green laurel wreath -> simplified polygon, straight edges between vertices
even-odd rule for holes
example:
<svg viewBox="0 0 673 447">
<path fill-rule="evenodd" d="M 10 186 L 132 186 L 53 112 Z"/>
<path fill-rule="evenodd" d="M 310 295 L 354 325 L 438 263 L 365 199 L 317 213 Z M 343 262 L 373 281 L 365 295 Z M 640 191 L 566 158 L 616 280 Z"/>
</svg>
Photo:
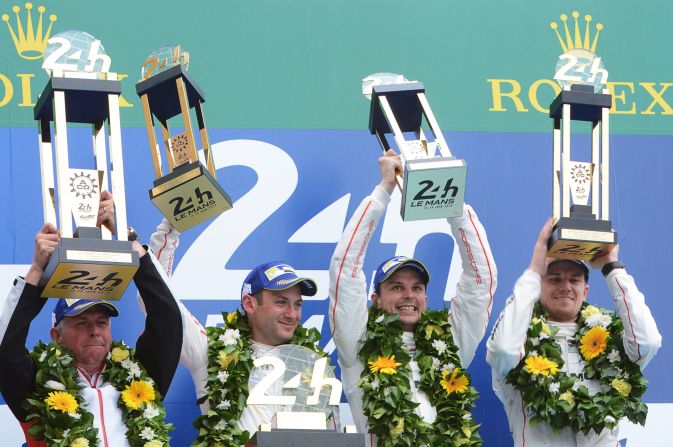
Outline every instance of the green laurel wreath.
<svg viewBox="0 0 673 447">
<path fill-rule="evenodd" d="M 363 391 L 363 410 L 368 419 L 369 432 L 378 436 L 378 447 L 399 446 L 482 446 L 482 439 L 476 430 L 480 427 L 472 417 L 471 410 L 478 395 L 477 391 L 470 385 L 470 377 L 461 367 L 448 318 L 449 310 L 429 310 L 423 313 L 415 332 L 416 351 L 413 355 L 420 369 L 420 390 L 425 392 L 437 412 L 435 423 L 427 424 L 415 411 L 418 404 L 413 401 L 410 386 L 411 370 L 409 364 L 412 357 L 402 344 L 403 329 L 398 314 L 386 313 L 372 305 L 369 310 L 367 329 L 358 355 L 365 366 L 358 384 Z M 394 373 L 374 372 L 371 366 L 383 357 L 392 358 L 399 363 Z M 441 384 L 450 376 L 454 376 L 465 386 L 451 392 Z"/>
</svg>

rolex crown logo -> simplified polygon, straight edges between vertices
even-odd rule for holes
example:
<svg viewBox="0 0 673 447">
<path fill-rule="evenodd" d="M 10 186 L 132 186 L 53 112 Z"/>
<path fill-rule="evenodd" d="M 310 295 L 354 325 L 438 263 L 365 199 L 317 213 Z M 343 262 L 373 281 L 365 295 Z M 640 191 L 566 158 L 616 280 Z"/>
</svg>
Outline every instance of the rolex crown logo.
<svg viewBox="0 0 673 447">
<path fill-rule="evenodd" d="M 39 59 L 43 55 L 51 30 L 53 23 L 57 20 L 57 16 L 52 13 L 49 17 L 49 23 L 46 31 L 43 35 L 43 18 L 45 10 L 44 6 L 38 6 L 39 18 L 37 24 L 37 28 L 34 27 L 32 12 L 33 7 L 32 3 L 25 3 L 26 15 L 27 19 L 24 27 L 19 16 L 20 8 L 17 4 L 12 9 L 16 17 L 16 30 L 11 26 L 9 14 L 6 13 L 2 15 L 2 19 L 7 25 L 17 51 L 20 57 L 29 60 Z"/>
<path fill-rule="evenodd" d="M 563 38 L 556 22 L 551 22 L 550 26 L 555 32 L 564 53 L 574 49 L 584 49 L 595 53 L 595 50 L 600 32 L 604 28 L 600 22 L 595 25 L 596 31 L 592 42 L 590 35 L 590 24 L 592 20 L 592 15 L 584 15 L 585 24 L 584 29 L 584 36 L 582 36 L 582 31 L 578 19 L 580 15 L 578 11 L 573 11 L 572 16 L 574 19 L 574 32 L 572 36 L 567 22 L 568 18 L 566 14 L 561 14 L 560 18 L 563 23 L 565 37 Z"/>
</svg>

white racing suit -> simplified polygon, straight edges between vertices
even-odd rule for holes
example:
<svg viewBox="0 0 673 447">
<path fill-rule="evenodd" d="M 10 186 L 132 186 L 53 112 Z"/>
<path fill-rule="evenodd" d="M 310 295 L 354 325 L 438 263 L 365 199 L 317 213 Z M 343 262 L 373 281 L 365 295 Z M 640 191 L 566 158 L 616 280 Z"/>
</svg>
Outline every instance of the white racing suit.
<svg viewBox="0 0 673 447">
<path fill-rule="evenodd" d="M 515 447 L 569 447 L 573 446 L 618 447 L 618 429 L 604 429 L 599 435 L 592 431 L 587 435 L 575 433 L 568 427 L 556 435 L 547 424 L 540 423 L 533 427 L 529 424 L 530 417 L 525 408 L 519 391 L 504 381 L 508 372 L 517 366 L 525 354 L 525 343 L 534 305 L 539 299 L 541 291 L 541 276 L 531 270 L 526 270 L 515 284 L 513 293 L 495 325 L 487 344 L 487 361 L 492 367 L 493 389 L 505 407 Z M 629 358 L 643 368 L 649 363 L 661 345 L 661 337 L 642 293 L 638 290 L 632 277 L 623 269 L 614 269 L 607 277 L 607 284 L 615 305 L 616 312 L 626 329 L 622 335 L 625 350 Z M 563 372 L 581 377 L 584 363 L 574 337 L 579 325 L 575 323 L 552 323 L 560 329 L 555 337 L 561 348 L 564 361 Z M 582 380 L 592 394 L 599 390 L 598 380 Z"/>
<path fill-rule="evenodd" d="M 207 394 L 206 388 L 208 372 L 208 340 L 205 329 L 180 300 L 176 297 L 177 303 L 181 311 L 183 324 L 183 341 L 180 359 L 180 363 L 190 371 L 198 399 Z M 149 246 L 169 276 L 172 272 L 175 251 L 179 243 L 179 232 L 164 218 L 151 237 Z M 283 406 L 273 405 L 264 406 L 263 405 L 246 406 L 239 420 L 239 427 L 249 432 L 252 437 L 262 423 L 270 423 L 276 411 L 289 410 Z M 252 356 L 256 359 L 264 356 L 273 346 L 264 345 L 251 340 Z M 276 386 L 280 382 L 275 382 L 268 392 L 277 395 L 283 394 Z M 209 402 L 205 401 L 200 407 L 201 413 L 206 414 L 210 408 Z M 251 387 L 262 379 L 258 372 L 251 381 Z M 144 312 L 142 298 L 138 295 L 138 303 Z M 335 419 L 330 419 L 330 423 L 334 423 Z"/>
<path fill-rule="evenodd" d="M 366 330 L 368 316 L 366 279 L 362 268 L 369 241 L 390 200 L 390 195 L 378 185 L 370 195 L 364 199 L 351 218 L 336 248 L 330 264 L 330 298 L 329 319 L 338 353 L 343 385 L 358 431 L 362 433 L 368 433 L 368 424 L 362 408 L 362 390 L 356 386 L 364 367 L 358 356 L 360 342 Z M 477 347 L 486 331 L 490 314 L 497 273 L 485 232 L 475 213 L 469 205 L 465 205 L 463 217 L 448 219 L 462 262 L 462 272 L 457 288 L 456 297 L 452 300 L 449 320 L 462 367 L 467 368 L 472 360 Z M 419 391 L 416 385 L 420 376 L 418 365 L 412 360 L 410 366 L 412 373 L 410 381 L 413 400 L 419 404 L 415 411 L 428 423 L 435 422 L 436 412 L 425 393 Z M 403 344 L 412 351 L 415 347 L 414 335 L 410 332 L 403 335 Z M 367 445 L 377 445 L 374 437 L 370 435 L 367 440 Z"/>
</svg>

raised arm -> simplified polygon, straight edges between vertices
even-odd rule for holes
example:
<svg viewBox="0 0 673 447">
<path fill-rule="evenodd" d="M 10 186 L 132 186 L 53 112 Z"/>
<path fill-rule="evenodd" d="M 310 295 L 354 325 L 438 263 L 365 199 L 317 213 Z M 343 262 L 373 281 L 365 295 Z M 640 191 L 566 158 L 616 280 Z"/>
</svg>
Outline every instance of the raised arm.
<svg viewBox="0 0 673 447">
<path fill-rule="evenodd" d="M 448 219 L 461 257 L 462 265 L 462 273 L 457 286 L 456 295 L 452 301 L 450 319 L 454 340 L 459 348 L 458 353 L 462 366 L 466 369 L 473 359 L 475 352 L 485 333 L 489 321 L 494 293 L 497 285 L 497 270 L 485 231 L 472 207 L 465 204 L 463 216 Z"/>
<path fill-rule="evenodd" d="M 339 353 L 339 361 L 342 367 L 348 368 L 356 364 L 358 355 L 358 343 L 365 331 L 367 322 L 367 289 L 366 278 L 362 269 L 367 248 L 371 238 L 386 208 L 395 185 L 395 172 L 401 168 L 400 158 L 391 151 L 378 160 L 381 173 L 381 181 L 371 194 L 362 201 L 349 221 L 332 257 L 330 265 L 330 296 L 329 319 L 333 337 Z"/>
<path fill-rule="evenodd" d="M 606 278 L 608 288 L 612 297 L 616 311 L 622 321 L 624 328 L 622 336 L 625 350 L 630 359 L 642 368 L 648 364 L 661 347 L 662 337 L 658 330 L 656 323 L 649 308 L 646 304 L 644 296 L 637 287 L 633 277 L 628 274 L 625 268 L 613 268 Z M 609 253 L 591 262 L 593 268 L 600 270 L 608 263 L 616 263 L 619 258 L 617 245 Z"/>
<path fill-rule="evenodd" d="M 31 322 L 41 311 L 47 300 L 40 297 L 41 289 L 38 285 L 49 260 L 50 255 L 56 247 L 60 239 L 57 229 L 51 224 L 47 223 L 40 230 L 36 236 L 33 260 L 25 279 L 17 278 L 6 300 L 0 320 L 0 387 L 0 391 L 14 415 L 19 421 L 24 422 L 28 414 L 22 406 L 25 399 L 35 388 L 35 366 L 25 346 Z"/>
<path fill-rule="evenodd" d="M 525 346 L 526 336 L 534 305 L 539 299 L 541 291 L 541 279 L 546 271 L 546 265 L 547 242 L 551 234 L 553 223 L 552 219 L 548 219 L 540 232 L 534 248 L 533 253 L 529 267 L 516 282 L 513 293 L 508 299 L 503 310 L 495 324 L 487 344 L 487 361 L 493 369 L 494 373 L 498 378 L 502 378 L 512 369 L 518 365 L 525 352 Z"/>
</svg>

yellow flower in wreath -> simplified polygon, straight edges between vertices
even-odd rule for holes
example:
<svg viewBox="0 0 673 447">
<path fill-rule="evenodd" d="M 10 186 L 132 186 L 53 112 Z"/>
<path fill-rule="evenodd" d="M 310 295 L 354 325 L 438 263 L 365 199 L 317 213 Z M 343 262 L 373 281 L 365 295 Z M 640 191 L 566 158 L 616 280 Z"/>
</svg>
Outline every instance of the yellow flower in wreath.
<svg viewBox="0 0 673 447">
<path fill-rule="evenodd" d="M 237 312 L 232 312 L 228 314 L 226 318 L 228 323 L 230 323 L 230 324 L 237 321 L 238 317 L 238 316 Z"/>
<path fill-rule="evenodd" d="M 607 342 L 609 338 L 609 334 L 606 329 L 600 326 L 596 326 L 587 332 L 580 340 L 580 351 L 585 360 L 590 360 L 603 354 L 607 347 Z"/>
<path fill-rule="evenodd" d="M 454 392 L 461 394 L 466 392 L 468 388 L 469 382 L 467 376 L 463 375 L 458 375 L 460 372 L 460 368 L 454 368 L 453 371 L 448 379 L 449 371 L 445 370 L 442 375 L 442 379 L 439 384 L 445 389 L 448 395 Z"/>
<path fill-rule="evenodd" d="M 230 365 L 234 365 L 238 362 L 239 356 L 237 351 L 231 352 L 233 353 L 228 354 L 223 350 L 221 350 L 218 355 L 218 362 L 220 365 L 221 369 L 226 370 Z"/>
<path fill-rule="evenodd" d="M 373 373 L 379 373 L 392 375 L 397 373 L 397 367 L 401 365 L 401 363 L 395 361 L 395 356 L 393 355 L 388 357 L 384 356 L 380 356 L 374 361 L 367 362 L 370 366 L 370 371 Z"/>
<path fill-rule="evenodd" d="M 391 435 L 396 436 L 398 436 L 402 434 L 404 430 L 405 425 L 405 421 L 404 418 L 396 418 L 397 420 L 394 426 L 391 430 Z"/>
<path fill-rule="evenodd" d="M 558 364 L 554 361 L 547 358 L 539 355 L 533 356 L 528 356 L 525 361 L 525 369 L 533 375 L 540 375 L 547 376 L 551 374 L 556 374 L 558 371 Z"/>
<path fill-rule="evenodd" d="M 67 392 L 61 391 L 55 391 L 49 393 L 47 397 L 44 401 L 51 409 L 63 412 L 72 414 L 77 411 L 79 406 L 74 396 Z"/>
<path fill-rule="evenodd" d="M 628 382 L 622 379 L 620 379 L 616 378 L 612 380 L 611 384 L 614 389 L 618 391 L 619 394 L 625 397 L 629 395 L 631 391 L 632 387 Z"/>
<path fill-rule="evenodd" d="M 89 442 L 86 438 L 78 437 L 71 443 L 70 442 L 70 447 L 89 447 L 90 443 Z"/>
<path fill-rule="evenodd" d="M 128 358 L 130 354 L 128 350 L 123 349 L 116 347 L 112 349 L 111 353 L 111 357 L 113 361 L 119 363 Z"/>
<path fill-rule="evenodd" d="M 122 393 L 122 398 L 126 406 L 131 409 L 136 410 L 140 409 L 142 404 L 145 403 L 154 401 L 155 397 L 155 392 L 152 386 L 149 382 L 140 380 L 142 381 L 134 381 L 130 383 Z"/>
<path fill-rule="evenodd" d="M 440 326 L 431 324 L 426 326 L 425 331 L 425 339 L 428 340 L 432 337 L 433 333 L 437 334 L 437 336 L 443 336 L 445 332 Z"/>
<path fill-rule="evenodd" d="M 161 441 L 155 439 L 147 442 L 142 446 L 145 447 L 163 447 L 164 445 L 165 444 Z"/>
<path fill-rule="evenodd" d="M 559 397 L 560 400 L 564 400 L 565 401 L 572 406 L 574 406 L 574 399 L 572 394 L 570 391 L 566 391 L 566 392 L 560 394 Z"/>
</svg>

